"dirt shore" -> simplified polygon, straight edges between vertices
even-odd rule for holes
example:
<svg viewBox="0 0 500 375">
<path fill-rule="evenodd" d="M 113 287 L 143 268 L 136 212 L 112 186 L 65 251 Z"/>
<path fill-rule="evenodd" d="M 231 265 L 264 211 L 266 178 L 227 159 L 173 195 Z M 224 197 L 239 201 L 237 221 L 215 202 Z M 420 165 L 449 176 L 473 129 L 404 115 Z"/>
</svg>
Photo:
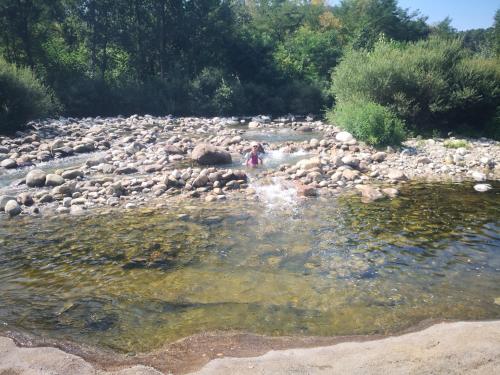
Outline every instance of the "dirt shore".
<svg viewBox="0 0 500 375">
<path fill-rule="evenodd" d="M 440 323 L 420 331 L 386 338 L 360 342 L 356 339 L 328 346 L 305 349 L 291 349 L 271 351 L 263 355 L 255 357 L 237 358 L 226 357 L 213 360 L 191 375 L 228 374 L 362 374 L 408 374 L 412 373 L 441 374 L 487 374 L 500 373 L 500 320 L 489 322 L 468 322 Z M 50 347 L 24 348 L 18 347 L 11 338 L 0 337 L 0 375 L 49 375 L 83 374 L 104 375 L 108 374 L 125 375 L 133 374 L 146 375 L 156 375 L 166 373 L 151 367 L 140 365 L 104 370 L 76 355 L 69 354 L 59 349 Z M 260 351 L 256 350 L 254 356 Z"/>
</svg>

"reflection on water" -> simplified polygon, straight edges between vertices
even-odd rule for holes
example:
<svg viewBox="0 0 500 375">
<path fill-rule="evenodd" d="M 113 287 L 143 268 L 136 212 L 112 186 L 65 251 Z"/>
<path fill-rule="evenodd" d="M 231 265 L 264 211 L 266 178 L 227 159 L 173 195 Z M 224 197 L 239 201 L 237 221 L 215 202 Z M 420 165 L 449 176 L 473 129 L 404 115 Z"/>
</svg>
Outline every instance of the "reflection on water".
<svg viewBox="0 0 500 375">
<path fill-rule="evenodd" d="M 494 190 L 480 195 L 468 185 L 419 185 L 406 188 L 399 198 L 364 205 L 355 197 L 332 200 L 304 200 L 292 206 L 283 203 L 269 210 L 266 201 L 171 207 L 168 211 L 149 210 L 65 219 L 40 219 L 20 218 L 2 221 L 0 227 L 0 321 L 6 329 L 19 329 L 57 339 L 69 339 L 125 351 L 149 351 L 166 342 L 207 330 L 232 329 L 275 335 L 326 335 L 384 333 L 396 331 L 428 318 L 469 319 L 500 318 L 500 306 L 493 302 L 500 294 L 500 192 L 498 183 Z"/>
</svg>

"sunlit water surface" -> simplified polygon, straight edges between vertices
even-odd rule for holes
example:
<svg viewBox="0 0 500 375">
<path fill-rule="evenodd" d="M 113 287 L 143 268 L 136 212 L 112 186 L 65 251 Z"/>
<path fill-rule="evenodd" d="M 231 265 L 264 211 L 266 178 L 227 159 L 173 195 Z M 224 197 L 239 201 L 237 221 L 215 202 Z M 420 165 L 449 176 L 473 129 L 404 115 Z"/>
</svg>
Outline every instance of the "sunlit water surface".
<svg viewBox="0 0 500 375">
<path fill-rule="evenodd" d="M 476 193 L 470 185 L 417 185 L 404 188 L 399 198 L 363 205 L 357 197 L 297 200 L 291 187 L 280 188 L 272 184 L 258 187 L 259 202 L 230 201 L 223 203 L 193 205 L 193 201 L 164 210 L 138 210 L 80 217 L 48 218 L 21 217 L 0 221 L 0 325 L 2 330 L 19 330 L 55 339 L 67 339 L 125 352 L 149 351 L 174 340 L 201 332 L 217 330 L 236 330 L 273 335 L 333 335 L 387 333 L 407 328 L 425 319 L 500 319 L 500 306 L 494 302 L 500 295 L 500 184 L 488 193 Z"/>
</svg>

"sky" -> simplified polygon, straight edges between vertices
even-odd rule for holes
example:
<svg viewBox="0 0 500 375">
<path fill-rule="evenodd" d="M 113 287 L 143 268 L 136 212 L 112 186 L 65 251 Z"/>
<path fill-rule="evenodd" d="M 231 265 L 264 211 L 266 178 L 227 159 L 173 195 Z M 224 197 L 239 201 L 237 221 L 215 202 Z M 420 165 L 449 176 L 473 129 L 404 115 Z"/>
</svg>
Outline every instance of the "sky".
<svg viewBox="0 0 500 375">
<path fill-rule="evenodd" d="M 448 16 L 452 19 L 452 27 L 460 30 L 464 30 L 478 28 L 487 28 L 493 26 L 493 20 L 496 10 L 500 8 L 500 0 L 398 0 L 400 8 L 411 9 L 409 11 L 420 10 L 420 14 L 428 16 L 428 24 L 440 22 Z M 335 5 L 340 3 L 340 0 L 329 0 L 330 4 Z"/>
</svg>

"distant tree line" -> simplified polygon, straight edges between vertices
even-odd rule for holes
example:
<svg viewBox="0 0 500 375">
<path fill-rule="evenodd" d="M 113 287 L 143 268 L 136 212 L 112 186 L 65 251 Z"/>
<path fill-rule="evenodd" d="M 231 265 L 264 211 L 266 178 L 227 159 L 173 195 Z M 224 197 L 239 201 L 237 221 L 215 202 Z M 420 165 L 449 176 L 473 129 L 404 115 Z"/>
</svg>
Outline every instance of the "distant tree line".
<svg viewBox="0 0 500 375">
<path fill-rule="evenodd" d="M 399 7 L 396 0 L 343 0 L 337 7 L 320 0 L 50 0 L 1 0 L 0 8 L 0 132 L 13 129 L 31 119 L 56 113 L 73 116 L 101 116 L 136 113 L 190 115 L 224 115 L 262 113 L 278 114 L 293 113 L 321 113 L 345 95 L 335 79 L 356 79 L 342 65 L 362 62 L 373 52 L 382 47 L 382 39 L 396 49 L 409 50 L 411 45 L 431 39 L 454 40 L 453 48 L 459 48 L 461 59 L 474 58 L 475 70 L 489 64 L 485 60 L 498 62 L 500 52 L 499 11 L 493 28 L 458 32 L 452 28 L 448 18 L 436 25 L 428 25 L 426 17 Z M 398 114 L 398 106 L 390 101 L 370 97 L 369 101 L 385 107 L 403 121 L 413 121 L 416 117 Z M 498 106 L 498 96 L 488 100 Z M 408 105 L 407 110 L 415 111 L 416 105 Z M 437 126 L 445 124 L 440 117 Z"/>
</svg>

